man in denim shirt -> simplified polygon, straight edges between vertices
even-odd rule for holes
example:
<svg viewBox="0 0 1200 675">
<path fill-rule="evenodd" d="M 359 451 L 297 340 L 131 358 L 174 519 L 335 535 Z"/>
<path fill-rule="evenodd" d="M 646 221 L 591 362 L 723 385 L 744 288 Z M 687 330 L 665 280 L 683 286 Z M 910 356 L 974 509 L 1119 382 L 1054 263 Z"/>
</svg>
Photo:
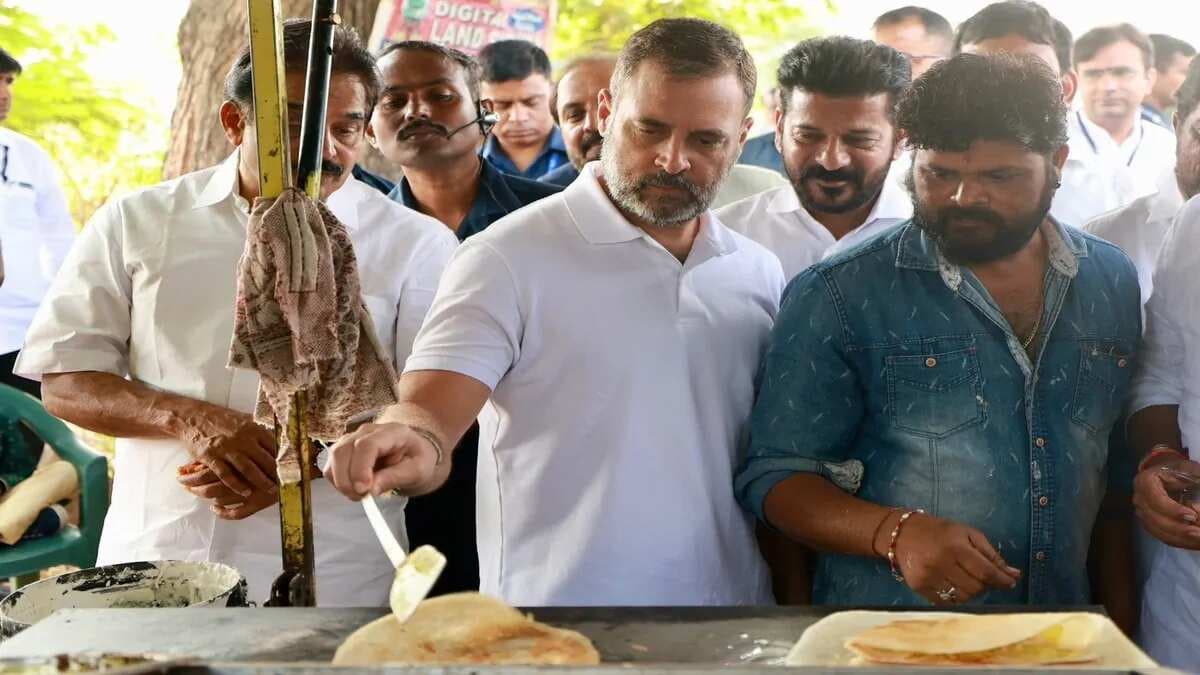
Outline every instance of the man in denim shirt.
<svg viewBox="0 0 1200 675">
<path fill-rule="evenodd" d="M 911 221 L 810 268 L 790 283 L 776 324 L 751 421 L 751 446 L 734 482 L 741 503 L 777 530 L 821 552 L 814 580 L 814 602 L 863 606 L 975 603 L 1080 605 L 1128 592 L 1128 580 L 1109 572 L 1093 597 L 1086 568 L 1093 535 L 1128 537 L 1128 520 L 1098 518 L 1111 476 L 1108 438 L 1129 389 L 1140 325 L 1138 275 L 1118 248 L 1059 224 L 1047 215 L 1067 153 L 1064 106 L 1057 78 L 1041 61 L 1027 56 L 963 54 L 936 65 L 901 98 L 897 119 L 915 152 L 909 180 L 915 214 Z M 1128 599 L 1113 605 L 1127 613 L 1132 607 Z"/>
</svg>

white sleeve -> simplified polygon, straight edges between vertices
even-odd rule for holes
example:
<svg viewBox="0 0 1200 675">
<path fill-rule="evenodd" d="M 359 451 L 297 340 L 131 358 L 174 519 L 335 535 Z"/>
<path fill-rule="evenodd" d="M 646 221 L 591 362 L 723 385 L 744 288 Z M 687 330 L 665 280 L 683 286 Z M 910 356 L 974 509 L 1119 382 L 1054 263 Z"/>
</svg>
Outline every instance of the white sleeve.
<svg viewBox="0 0 1200 675">
<path fill-rule="evenodd" d="M 515 278 L 509 265 L 495 249 L 475 237 L 458 247 L 445 271 L 429 314 L 417 337 L 412 354 L 407 361 L 404 371 L 438 370 L 451 371 L 471 377 L 494 389 L 518 358 L 523 327 L 523 318 Z"/>
<path fill-rule="evenodd" d="M 458 244 L 457 238 L 447 229 L 438 222 L 439 231 L 436 236 L 427 237 L 413 254 L 408 272 L 402 286 L 397 305 L 395 330 L 394 361 L 398 369 L 402 369 L 410 354 L 417 336 L 433 302 L 442 275 Z"/>
<path fill-rule="evenodd" d="M 35 207 L 38 219 L 41 247 L 39 253 L 42 272 L 47 282 L 52 281 L 65 259 L 71 247 L 76 234 L 75 226 L 51 158 L 39 148 L 38 157 L 36 202 Z"/>
<path fill-rule="evenodd" d="M 72 249 L 35 315 L 14 371 L 24 377 L 40 381 L 42 374 L 87 371 L 100 371 L 125 376 L 128 369 L 128 344 L 130 336 L 132 293 L 131 277 L 124 263 L 122 216 L 119 206 L 109 203 L 95 214 Z"/>
<path fill-rule="evenodd" d="M 1193 293 L 1188 278 L 1197 254 L 1195 242 L 1188 242 L 1188 233 L 1200 227 L 1200 220 L 1186 217 L 1192 214 L 1200 215 L 1200 201 L 1194 200 L 1193 208 L 1185 209 L 1175 220 L 1164 239 L 1154 271 L 1152 293 L 1145 307 L 1145 331 L 1142 342 L 1141 364 L 1134 379 L 1130 411 L 1135 412 L 1154 405 L 1179 405 L 1182 401 L 1186 356 L 1182 322 L 1190 321 L 1188 301 Z"/>
</svg>

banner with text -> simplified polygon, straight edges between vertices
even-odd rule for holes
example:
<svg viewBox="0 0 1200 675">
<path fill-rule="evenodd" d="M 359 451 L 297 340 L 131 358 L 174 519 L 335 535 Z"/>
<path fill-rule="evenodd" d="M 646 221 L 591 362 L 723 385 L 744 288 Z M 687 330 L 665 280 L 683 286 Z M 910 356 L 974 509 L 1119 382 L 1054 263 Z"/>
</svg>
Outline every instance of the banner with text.
<svg viewBox="0 0 1200 675">
<path fill-rule="evenodd" d="M 391 43 L 406 40 L 424 40 L 455 48 L 473 55 L 489 43 L 506 39 L 521 39 L 530 41 L 549 51 L 555 13 L 555 0 L 384 0 L 379 7 L 370 39 L 371 49 L 378 50 Z"/>
</svg>

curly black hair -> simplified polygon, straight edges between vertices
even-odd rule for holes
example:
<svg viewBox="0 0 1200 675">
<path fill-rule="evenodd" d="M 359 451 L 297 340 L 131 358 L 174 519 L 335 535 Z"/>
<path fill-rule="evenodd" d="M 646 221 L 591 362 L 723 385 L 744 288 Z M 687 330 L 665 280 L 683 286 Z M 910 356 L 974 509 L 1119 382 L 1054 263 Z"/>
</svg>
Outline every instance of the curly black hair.
<svg viewBox="0 0 1200 675">
<path fill-rule="evenodd" d="M 1048 156 L 1066 144 L 1068 136 L 1067 113 L 1058 76 L 1040 59 L 1027 55 L 998 54 L 992 55 L 960 54 L 936 64 L 912 85 L 899 102 L 897 113 L 898 127 L 905 132 L 910 147 L 962 153 L 976 140 L 1000 140 L 1016 142 L 1031 151 Z"/>
</svg>

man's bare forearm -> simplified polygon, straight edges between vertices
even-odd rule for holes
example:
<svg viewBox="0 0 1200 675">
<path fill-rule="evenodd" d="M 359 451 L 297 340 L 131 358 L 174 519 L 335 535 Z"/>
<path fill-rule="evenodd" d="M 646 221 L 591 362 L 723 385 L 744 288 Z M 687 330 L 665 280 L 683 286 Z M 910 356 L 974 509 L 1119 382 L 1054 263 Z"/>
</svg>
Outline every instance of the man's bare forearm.
<svg viewBox="0 0 1200 675">
<path fill-rule="evenodd" d="M 483 383 L 464 375 L 443 371 L 417 371 L 404 374 L 399 383 L 399 402 L 383 411 L 375 422 L 380 424 L 399 423 L 429 432 L 438 439 L 443 451 L 443 460 L 428 488 L 414 494 L 426 494 L 439 488 L 449 476 L 454 449 L 475 420 L 491 393 Z"/>
<path fill-rule="evenodd" d="M 889 507 L 875 504 L 849 495 L 826 479 L 816 474 L 801 473 L 782 481 L 771 490 L 766 499 L 765 512 L 770 523 L 789 537 L 818 551 L 868 557 L 877 557 L 886 553 L 891 528 L 898 518 Z"/>
<path fill-rule="evenodd" d="M 143 384 L 108 373 L 89 371 L 44 375 L 42 392 L 45 405 L 52 414 L 79 426 L 104 435 L 121 438 L 166 439 L 185 439 L 188 429 L 195 428 L 200 417 L 211 411 L 232 412 L 205 402 L 153 389 Z"/>
</svg>

